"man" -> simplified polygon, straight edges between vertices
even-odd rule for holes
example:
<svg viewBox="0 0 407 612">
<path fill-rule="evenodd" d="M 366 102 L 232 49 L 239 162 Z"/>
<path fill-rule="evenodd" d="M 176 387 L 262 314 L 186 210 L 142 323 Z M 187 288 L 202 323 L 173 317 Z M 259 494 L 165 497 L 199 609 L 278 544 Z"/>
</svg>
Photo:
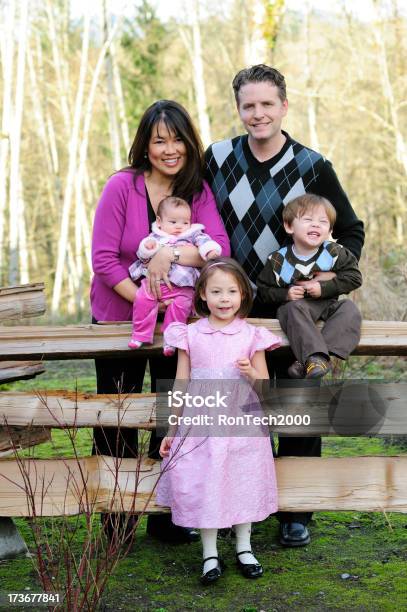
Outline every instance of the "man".
<svg viewBox="0 0 407 612">
<path fill-rule="evenodd" d="M 266 65 L 261 64 L 240 71 L 232 81 L 238 112 L 247 134 L 212 144 L 206 152 L 206 178 L 213 191 L 231 242 L 232 254 L 243 267 L 254 285 L 270 253 L 286 244 L 287 237 L 283 226 L 282 213 L 285 204 L 304 193 L 313 193 L 327 198 L 335 206 L 337 218 L 332 235 L 338 242 L 346 247 L 359 259 L 364 241 L 363 223 L 358 219 L 336 175 L 331 163 L 320 154 L 293 140 L 281 127 L 288 110 L 285 79 L 279 71 Z M 307 527 L 312 513 L 286 513 L 279 513 L 280 527 L 280 543 L 290 547 L 303 546 L 309 543 L 310 537 Z M 311 437 L 305 438 L 281 437 L 279 441 L 279 456 L 321 456 L 321 438 Z M 292 355 L 287 362 L 270 354 L 267 355 L 270 378 L 287 378 L 287 367 L 293 360 Z M 250 316 L 274 318 L 276 313 L 257 298 Z M 333 277 L 333 273 L 320 273 L 319 280 L 327 280 Z"/>
</svg>

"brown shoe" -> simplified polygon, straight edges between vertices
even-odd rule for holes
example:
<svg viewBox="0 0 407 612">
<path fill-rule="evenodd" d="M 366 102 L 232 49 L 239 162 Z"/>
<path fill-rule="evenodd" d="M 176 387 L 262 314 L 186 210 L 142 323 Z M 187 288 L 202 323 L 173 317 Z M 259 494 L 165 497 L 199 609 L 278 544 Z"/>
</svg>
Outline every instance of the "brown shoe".
<svg viewBox="0 0 407 612">
<path fill-rule="evenodd" d="M 304 364 L 298 361 L 294 361 L 289 367 L 287 371 L 289 377 L 295 379 L 303 379 L 305 376 L 305 371 Z"/>
<path fill-rule="evenodd" d="M 331 362 L 321 355 L 311 355 L 306 362 L 305 367 L 305 379 L 315 379 L 324 377 L 331 369 Z"/>
</svg>

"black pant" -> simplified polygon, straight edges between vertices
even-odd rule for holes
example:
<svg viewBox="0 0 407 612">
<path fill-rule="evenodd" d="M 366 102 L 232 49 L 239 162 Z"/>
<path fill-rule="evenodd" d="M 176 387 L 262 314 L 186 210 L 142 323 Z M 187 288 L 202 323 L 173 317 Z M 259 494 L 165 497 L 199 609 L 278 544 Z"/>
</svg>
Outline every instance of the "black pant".
<svg viewBox="0 0 407 612">
<path fill-rule="evenodd" d="M 278 457 L 292 456 L 307 457 L 321 457 L 321 437 L 301 437 L 279 436 Z M 295 359 L 294 355 L 290 349 L 284 349 L 286 350 L 266 352 L 266 360 L 271 384 L 278 386 L 283 383 L 283 380 L 288 378 L 287 369 Z M 280 522 L 298 522 L 306 525 L 312 519 L 312 512 L 278 512 L 276 516 Z M 249 317 L 276 318 L 276 314 L 272 307 L 263 305 L 256 301 Z"/>
<path fill-rule="evenodd" d="M 101 358 L 95 359 L 97 390 L 97 394 L 139 393 L 142 389 L 147 363 L 149 361 L 151 383 L 151 391 L 156 392 L 158 379 L 171 380 L 175 379 L 177 361 L 177 357 L 166 357 L 162 355 L 146 356 L 141 353 L 135 354 L 130 358 Z M 138 430 L 134 428 L 125 428 L 94 428 L 94 434 L 92 454 L 101 454 L 118 457 L 129 458 L 135 457 L 138 452 Z M 170 514 L 156 515 L 148 515 L 147 526 L 147 531 L 165 535 L 174 529 Z M 152 430 L 149 446 L 148 456 L 155 459 L 159 459 L 159 447 L 162 439 Z M 98 323 L 93 318 L 92 323 Z"/>
<path fill-rule="evenodd" d="M 161 355 L 147 357 L 138 354 L 131 358 L 103 358 L 95 359 L 97 387 L 97 393 L 101 394 L 134 393 L 141 393 L 147 362 L 149 361 L 151 381 L 151 392 L 157 392 L 157 380 L 162 379 L 174 380 L 177 362 L 177 357 L 165 357 Z M 101 454 L 112 456 L 128 458 L 136 456 L 138 451 L 138 430 L 134 428 L 126 428 L 122 427 L 119 431 L 117 428 L 95 428 L 92 454 Z M 148 456 L 155 459 L 159 459 L 158 451 L 162 438 L 157 436 L 155 431 L 152 431 L 150 441 Z"/>
</svg>

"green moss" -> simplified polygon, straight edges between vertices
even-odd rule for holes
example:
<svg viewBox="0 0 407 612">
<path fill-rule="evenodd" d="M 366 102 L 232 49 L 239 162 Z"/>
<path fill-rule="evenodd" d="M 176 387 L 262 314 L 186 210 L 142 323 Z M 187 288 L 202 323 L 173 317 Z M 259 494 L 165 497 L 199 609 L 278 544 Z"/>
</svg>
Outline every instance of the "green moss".
<svg viewBox="0 0 407 612">
<path fill-rule="evenodd" d="M 163 544 L 148 537 L 145 532 L 145 518 L 138 530 L 132 552 L 120 562 L 108 582 L 101 606 L 105 611 L 151 612 L 216 611 L 247 612 L 299 610 L 312 612 L 325 610 L 382 612 L 407 609 L 406 569 L 407 565 L 407 516 L 400 514 L 349 512 L 316 512 L 310 526 L 312 541 L 308 547 L 297 549 L 284 549 L 278 543 L 278 523 L 273 517 L 254 527 L 253 548 L 263 564 L 265 571 L 263 578 L 256 581 L 244 580 L 235 566 L 234 539 L 219 540 L 219 551 L 227 565 L 224 577 L 209 589 L 198 582 L 201 569 L 201 548 L 199 543 L 180 546 Z M 403 448 L 393 445 L 385 445 L 380 438 L 359 438 L 333 437 L 323 439 L 323 456 L 394 455 L 403 453 Z M 0 563 L 0 584 L 3 591 L 23 591 L 26 586 L 33 592 L 42 592 L 34 567 L 35 559 L 23 558 Z M 31 453 L 38 457 L 73 456 L 72 446 L 67 433 L 53 430 L 53 441 L 35 448 Z M 75 372 L 70 369 L 69 362 L 60 362 L 59 377 L 55 371 L 54 383 L 50 371 L 31 382 L 34 388 L 48 388 L 52 382 L 57 388 L 75 388 Z M 68 521 L 43 519 L 54 537 L 58 537 L 58 529 L 74 533 L 74 544 L 78 551 L 85 532 L 84 517 L 71 517 Z M 91 442 L 91 429 L 75 431 L 75 443 L 80 455 L 89 455 Z M 31 550 L 34 544 L 29 523 L 26 519 L 17 519 L 16 523 Z M 94 391 L 87 373 L 78 386 L 82 391 Z M 95 515 L 95 534 L 99 528 L 99 520 Z"/>
</svg>

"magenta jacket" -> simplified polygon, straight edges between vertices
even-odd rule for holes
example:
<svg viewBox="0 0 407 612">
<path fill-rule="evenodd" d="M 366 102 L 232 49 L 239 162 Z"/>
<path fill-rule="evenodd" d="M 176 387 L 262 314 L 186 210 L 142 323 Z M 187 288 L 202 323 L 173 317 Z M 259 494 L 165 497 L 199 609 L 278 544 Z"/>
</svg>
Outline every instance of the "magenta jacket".
<svg viewBox="0 0 407 612">
<path fill-rule="evenodd" d="M 96 210 L 93 230 L 92 249 L 92 262 L 94 274 L 90 293 L 92 316 L 99 321 L 127 321 L 132 319 L 132 304 L 118 295 L 112 287 L 129 276 L 128 268 L 135 260 L 139 244 L 150 232 L 148 216 L 144 177 L 140 174 L 134 183 L 134 173 L 123 171 L 115 174 L 106 183 Z M 191 223 L 203 223 L 210 237 L 221 245 L 223 256 L 230 256 L 230 243 L 215 203 L 214 196 L 205 181 L 202 194 L 193 198 Z"/>
</svg>

